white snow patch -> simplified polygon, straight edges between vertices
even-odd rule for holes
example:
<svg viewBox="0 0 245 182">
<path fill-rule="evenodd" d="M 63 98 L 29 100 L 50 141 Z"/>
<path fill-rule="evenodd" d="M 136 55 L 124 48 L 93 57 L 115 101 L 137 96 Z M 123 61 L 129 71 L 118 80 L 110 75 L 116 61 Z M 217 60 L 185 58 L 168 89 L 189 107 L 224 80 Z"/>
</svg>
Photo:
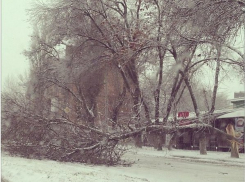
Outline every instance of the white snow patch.
<svg viewBox="0 0 245 182">
<path fill-rule="evenodd" d="M 177 158 L 180 159 L 192 161 L 199 162 L 213 163 L 223 165 L 225 164 L 233 166 L 244 166 L 245 168 L 245 155 L 244 153 L 240 153 L 238 158 L 232 158 L 230 157 L 231 153 L 229 152 L 209 151 L 207 151 L 207 155 L 200 155 L 200 154 L 199 150 L 182 150 L 174 149 L 170 151 L 165 149 L 161 152 L 155 150 L 155 149 L 149 147 L 145 147 L 142 149 L 133 149 L 138 152 L 135 152 L 138 154 L 159 156 L 171 159 Z"/>
<path fill-rule="evenodd" d="M 123 157 L 129 161 L 136 161 L 133 165 L 129 167 L 118 166 L 114 167 L 88 165 L 77 163 L 67 163 L 45 160 L 38 160 L 26 159 L 18 157 L 12 157 L 2 153 L 2 176 L 10 182 L 79 182 L 83 181 L 90 182 L 127 182 L 125 181 L 134 182 L 190 182 L 194 181 L 201 182 L 218 182 L 243 181 L 244 169 L 244 154 L 241 154 L 239 159 L 230 158 L 230 153 L 226 152 L 208 152 L 208 155 L 200 155 L 198 151 L 178 150 L 166 151 L 168 150 L 158 151 L 151 148 L 136 149 L 133 146 L 128 153 Z"/>
</svg>

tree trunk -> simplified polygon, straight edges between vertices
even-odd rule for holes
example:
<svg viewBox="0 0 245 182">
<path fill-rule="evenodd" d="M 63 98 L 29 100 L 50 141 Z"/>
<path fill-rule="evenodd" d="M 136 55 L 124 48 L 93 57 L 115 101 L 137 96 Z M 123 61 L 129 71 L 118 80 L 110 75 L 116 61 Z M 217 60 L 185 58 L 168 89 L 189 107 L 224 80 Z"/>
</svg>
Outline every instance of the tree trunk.
<svg viewBox="0 0 245 182">
<path fill-rule="evenodd" d="M 173 145 L 176 141 L 177 135 L 179 134 L 175 133 L 174 133 L 171 138 L 168 145 L 168 150 L 172 150 L 172 147 Z"/>
<path fill-rule="evenodd" d="M 148 106 L 145 101 L 145 99 L 144 101 L 142 96 L 142 101 L 141 101 L 143 104 L 145 113 L 145 117 L 147 121 L 148 124 L 151 124 L 150 113 Z"/>
<path fill-rule="evenodd" d="M 135 136 L 135 146 L 139 148 L 142 148 L 143 144 L 141 134 L 140 132 L 139 134 Z"/>
<path fill-rule="evenodd" d="M 117 104 L 113 109 L 112 116 L 111 118 L 113 122 L 112 126 L 114 129 L 117 123 L 119 113 L 125 99 L 126 95 L 126 88 L 127 87 L 123 86 L 123 90 L 122 93 L 120 93 L 117 100 Z"/>
<path fill-rule="evenodd" d="M 215 109 L 216 96 L 217 94 L 219 81 L 219 77 L 221 62 L 220 58 L 221 52 L 221 47 L 220 45 L 218 46 L 217 44 L 217 56 L 218 58 L 216 64 L 215 79 L 215 81 L 213 91 L 212 101 L 211 108 L 209 112 L 209 113 L 213 113 Z"/>
<path fill-rule="evenodd" d="M 199 120 L 200 115 L 200 111 L 199 111 L 197 102 L 196 98 L 194 94 L 194 92 L 191 85 L 189 80 L 187 79 L 189 78 L 184 78 L 185 83 L 189 91 L 189 93 L 191 97 L 193 106 L 197 117 Z M 182 76 L 185 77 L 184 73 L 182 73 Z"/>
<path fill-rule="evenodd" d="M 232 140 L 231 141 L 231 157 L 235 158 L 239 158 L 238 143 Z M 228 124 L 226 128 L 227 135 L 228 134 L 232 136 L 235 137 L 235 132 L 234 128 L 232 124 Z"/>
<path fill-rule="evenodd" d="M 199 139 L 199 146 L 200 154 L 203 155 L 207 155 L 206 144 L 206 137 L 204 133 L 202 133 Z"/>
<path fill-rule="evenodd" d="M 160 133 L 157 137 L 157 146 L 156 147 L 158 151 L 161 151 L 162 149 L 163 139 Z"/>
<path fill-rule="evenodd" d="M 231 157 L 234 158 L 239 158 L 238 145 L 236 142 L 231 142 Z"/>
<path fill-rule="evenodd" d="M 159 73 L 155 76 L 157 76 L 158 84 L 154 94 L 155 100 L 155 123 L 157 124 L 159 123 L 160 111 L 159 112 L 160 104 L 160 95 L 162 82 L 163 74 L 163 63 L 166 52 L 166 49 L 160 46 L 158 46 L 158 50 L 159 64 Z M 161 10 L 159 4 L 155 1 L 157 6 L 158 12 L 158 27 L 157 42 L 160 44 L 162 40 L 162 21 Z M 167 46 L 168 42 L 168 40 L 167 39 L 164 46 Z"/>
<path fill-rule="evenodd" d="M 185 82 L 190 94 L 192 100 L 193 106 L 195 110 L 196 115 L 200 123 L 201 122 L 203 121 L 200 121 L 200 114 L 197 103 L 195 96 L 189 81 L 188 79 L 185 79 Z M 207 154 L 206 143 L 206 137 L 204 133 L 201 133 L 199 140 L 199 147 L 200 153 L 201 155 L 205 155 Z"/>
<path fill-rule="evenodd" d="M 170 112 L 172 108 L 172 106 L 177 94 L 184 79 L 184 78 L 183 76 L 180 80 L 179 77 L 179 72 L 178 72 L 175 77 L 174 79 L 174 83 L 172 87 L 171 94 L 171 95 L 167 103 L 167 106 L 166 113 L 163 119 L 163 122 L 167 122 Z"/>
</svg>

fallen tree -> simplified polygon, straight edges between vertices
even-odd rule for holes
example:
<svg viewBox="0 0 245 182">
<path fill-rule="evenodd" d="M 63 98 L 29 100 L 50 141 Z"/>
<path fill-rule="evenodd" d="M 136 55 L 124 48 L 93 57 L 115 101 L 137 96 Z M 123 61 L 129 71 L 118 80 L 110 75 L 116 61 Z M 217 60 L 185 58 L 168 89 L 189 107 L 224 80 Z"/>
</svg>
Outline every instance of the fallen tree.
<svg viewBox="0 0 245 182">
<path fill-rule="evenodd" d="M 192 60 L 193 56 L 199 58 L 206 51 L 196 52 L 196 47 L 202 45 L 210 39 L 215 40 L 211 45 L 223 44 L 230 39 L 225 36 L 231 34 L 241 26 L 240 19 L 242 12 L 235 3 L 222 2 L 223 6 L 214 6 L 215 2 L 198 3 L 187 8 L 183 5 L 166 1 L 138 1 L 134 6 L 126 0 L 120 1 L 85 1 L 77 0 L 71 1 L 61 0 L 54 4 L 46 5 L 40 2 L 30 12 L 35 29 L 31 48 L 26 53 L 31 63 L 31 76 L 30 86 L 25 94 L 12 97 L 4 96 L 2 138 L 4 148 L 11 153 L 33 158 L 44 158 L 62 161 L 72 161 L 88 163 L 113 165 L 118 164 L 125 149 L 119 142 L 125 139 L 135 138 L 139 141 L 144 133 L 153 133 L 161 145 L 161 136 L 170 133 L 184 132 L 186 130 L 195 130 L 203 134 L 212 133 L 226 139 L 238 142 L 234 137 L 205 123 L 210 122 L 197 121 L 193 124 L 182 126 L 177 124 L 169 125 L 168 120 L 173 106 L 180 95 L 181 87 L 187 87 L 190 93 L 196 114 L 199 119 L 199 109 L 194 96 L 190 79 L 192 70 L 200 69 L 202 64 L 207 63 L 212 57 L 212 50 L 205 60 Z M 113 114 L 108 114 L 109 98 L 105 99 L 105 104 L 101 108 L 105 109 L 104 119 L 99 118 L 97 98 L 101 92 L 106 76 L 106 71 L 111 65 L 120 76 L 116 83 L 123 83 L 114 102 Z M 141 76 L 151 67 L 157 71 L 157 82 L 142 89 Z M 131 109 L 131 113 L 122 123 L 119 116 L 120 110 L 126 97 L 132 101 L 126 107 Z M 112 130 L 104 130 L 95 123 L 99 121 L 107 127 L 113 125 Z M 172 80 L 163 76 L 166 70 L 175 73 Z M 163 80 L 170 85 L 163 97 Z M 106 89 L 101 96 L 114 94 Z M 171 53 L 175 61 L 167 58 L 166 53 Z M 196 23 L 203 28 L 190 27 Z M 217 30 L 224 30 L 222 34 L 216 35 Z M 68 114 L 69 110 L 74 113 L 70 114 L 73 119 L 69 118 Z M 196 22 L 196 17 L 202 17 L 201 21 Z M 55 104 L 58 111 L 51 111 Z M 209 23 L 203 24 L 205 16 Z M 146 95 L 147 91 L 151 97 L 147 100 Z M 229 18 L 220 19 L 221 15 Z M 171 64 L 173 69 L 167 70 Z M 151 123 L 153 117 L 156 124 Z M 226 9 L 226 16 L 222 15 Z M 60 49 L 65 46 L 64 52 Z M 161 124 L 159 118 L 163 118 Z M 149 19 L 145 17 L 156 17 Z M 59 103 L 59 99 L 63 101 Z M 155 114 L 151 114 L 153 110 Z"/>
<path fill-rule="evenodd" d="M 5 127 L 3 127 L 2 136 L 2 141 L 3 149 L 14 155 L 18 155 L 29 158 L 48 159 L 63 161 L 88 163 L 97 164 L 115 165 L 120 163 L 122 155 L 126 152 L 126 148 L 119 143 L 125 139 L 133 138 L 144 133 L 157 133 L 166 134 L 180 132 L 180 133 L 187 129 L 196 130 L 201 133 L 207 133 L 215 135 L 231 141 L 239 142 L 235 137 L 209 125 L 204 123 L 195 123 L 183 126 L 173 125 L 168 126 L 159 124 L 158 125 L 150 124 L 137 128 L 130 127 L 134 130 L 120 131 L 104 132 L 98 128 L 85 125 L 81 123 L 75 123 L 70 121 L 66 118 L 61 118 L 49 119 L 39 115 L 35 115 L 25 110 L 21 113 L 3 110 L 5 122 L 4 121 Z M 12 120 L 8 120 L 8 119 L 12 118 Z"/>
</svg>

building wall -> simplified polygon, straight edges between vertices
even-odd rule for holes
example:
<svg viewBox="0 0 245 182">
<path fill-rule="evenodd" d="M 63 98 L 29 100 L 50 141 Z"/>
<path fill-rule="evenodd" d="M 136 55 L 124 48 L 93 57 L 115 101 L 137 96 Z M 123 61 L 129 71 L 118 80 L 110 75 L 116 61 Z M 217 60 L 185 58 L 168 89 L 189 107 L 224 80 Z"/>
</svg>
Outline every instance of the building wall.
<svg viewBox="0 0 245 182">
<path fill-rule="evenodd" d="M 79 85 L 83 90 L 84 95 L 89 106 L 90 102 L 89 99 L 93 99 L 97 104 L 95 110 L 96 113 L 95 124 L 104 128 L 108 128 L 111 124 L 110 119 L 112 116 L 114 108 L 117 106 L 119 97 L 122 92 L 123 88 L 123 80 L 117 68 L 112 64 L 108 64 L 103 67 L 103 64 L 99 62 L 98 64 L 102 65 L 97 69 L 93 67 L 87 71 L 84 75 L 81 72 L 81 79 Z M 50 117 L 65 116 L 74 122 L 87 120 L 83 118 L 84 113 L 78 111 L 79 107 L 85 107 L 78 103 L 72 95 L 65 90 L 57 86 L 53 85 L 47 89 L 45 95 L 50 101 L 52 114 L 50 114 Z M 131 113 L 132 104 L 128 93 L 127 92 L 125 101 L 121 108 L 119 113 L 120 119 Z M 71 83 L 72 84 L 66 84 L 67 87 L 72 90 L 75 94 L 79 95 L 76 85 Z M 73 50 L 72 46 L 68 46 L 66 50 L 66 59 L 70 59 L 69 53 L 71 55 Z M 67 70 L 67 72 L 71 71 L 71 67 L 68 67 L 63 70 Z"/>
<path fill-rule="evenodd" d="M 112 118 L 113 112 L 116 106 L 118 105 L 120 96 L 122 94 L 123 90 L 123 80 L 118 70 L 115 66 L 111 65 L 107 65 L 105 69 L 105 75 L 103 83 L 103 86 L 97 98 L 97 102 L 98 116 L 97 120 L 98 124 L 102 126 L 103 127 L 110 127 L 113 125 L 112 124 L 109 120 Z M 119 119 L 121 119 L 131 114 L 131 112 L 132 104 L 128 93 L 126 93 L 126 94 L 123 105 L 122 106 L 119 113 Z"/>
<path fill-rule="evenodd" d="M 234 98 L 236 98 L 245 97 L 245 92 L 235 92 L 234 94 Z"/>
</svg>

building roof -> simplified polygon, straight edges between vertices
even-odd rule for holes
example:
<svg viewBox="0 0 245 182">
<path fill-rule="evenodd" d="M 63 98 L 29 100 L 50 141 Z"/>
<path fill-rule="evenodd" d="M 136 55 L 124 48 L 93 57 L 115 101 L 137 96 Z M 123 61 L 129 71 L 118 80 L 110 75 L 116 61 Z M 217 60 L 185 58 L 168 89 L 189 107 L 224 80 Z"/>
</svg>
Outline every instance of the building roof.
<svg viewBox="0 0 245 182">
<path fill-rule="evenodd" d="M 231 102 L 232 103 L 240 101 L 245 101 L 245 97 L 238 97 L 240 98 L 235 98 L 230 100 Z"/>
<path fill-rule="evenodd" d="M 234 118 L 241 117 L 245 117 L 245 109 L 244 108 L 239 110 L 238 110 L 225 114 L 218 117 L 218 119 L 225 118 Z"/>
</svg>

